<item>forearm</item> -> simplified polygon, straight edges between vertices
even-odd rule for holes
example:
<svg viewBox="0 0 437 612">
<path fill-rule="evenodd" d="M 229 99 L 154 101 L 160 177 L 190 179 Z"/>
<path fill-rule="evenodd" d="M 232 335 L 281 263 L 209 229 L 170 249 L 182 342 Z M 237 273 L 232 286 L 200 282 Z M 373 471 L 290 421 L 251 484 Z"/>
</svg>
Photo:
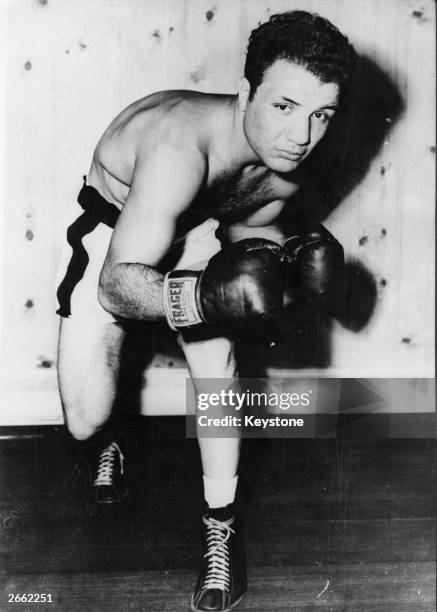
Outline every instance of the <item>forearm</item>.
<svg viewBox="0 0 437 612">
<path fill-rule="evenodd" d="M 166 317 L 163 302 L 163 275 L 153 268 L 146 265 L 135 263 L 119 263 L 112 267 L 109 273 L 102 274 L 99 285 L 99 300 L 103 308 L 114 315 L 129 319 L 152 321 Z"/>
</svg>

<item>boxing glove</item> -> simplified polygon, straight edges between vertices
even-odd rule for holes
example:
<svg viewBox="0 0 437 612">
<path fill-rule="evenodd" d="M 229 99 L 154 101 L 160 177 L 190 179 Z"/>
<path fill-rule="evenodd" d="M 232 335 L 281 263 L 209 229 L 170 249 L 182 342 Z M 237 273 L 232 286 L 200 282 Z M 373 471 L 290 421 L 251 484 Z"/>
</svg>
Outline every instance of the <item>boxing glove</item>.
<svg viewBox="0 0 437 612">
<path fill-rule="evenodd" d="M 320 225 L 306 233 L 289 237 L 283 245 L 289 265 L 289 291 L 293 292 L 297 286 L 309 296 L 322 298 L 343 287 L 345 269 L 344 252 L 341 245 L 327 229 Z"/>
<path fill-rule="evenodd" d="M 281 316 L 283 305 L 287 256 L 281 246 L 272 241 L 255 238 L 250 238 L 232 244 L 213 256 L 204 271 L 173 270 L 165 275 L 163 285 L 165 314 L 170 327 L 174 330 L 196 326 L 203 323 L 217 324 L 228 330 L 237 328 L 241 330 L 256 329 L 259 325 L 276 320 Z"/>
</svg>

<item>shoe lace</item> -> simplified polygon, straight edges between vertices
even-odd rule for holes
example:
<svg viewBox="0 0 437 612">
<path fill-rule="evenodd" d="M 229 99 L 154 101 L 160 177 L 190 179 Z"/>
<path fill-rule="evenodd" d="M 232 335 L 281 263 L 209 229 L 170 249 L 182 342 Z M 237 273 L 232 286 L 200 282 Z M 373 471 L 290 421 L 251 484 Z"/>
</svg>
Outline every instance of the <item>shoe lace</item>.
<svg viewBox="0 0 437 612">
<path fill-rule="evenodd" d="M 230 567 L 229 558 L 230 554 L 228 541 L 232 533 L 236 533 L 230 526 L 233 522 L 233 518 L 226 521 L 219 521 L 210 517 L 203 517 L 203 521 L 207 527 L 206 541 L 207 545 L 207 552 L 204 556 L 208 559 L 208 566 L 203 584 L 203 588 L 208 589 L 214 589 L 230 590 Z"/>
<path fill-rule="evenodd" d="M 94 481 L 94 485 L 98 486 L 103 485 L 112 485 L 112 479 L 114 468 L 116 453 L 119 456 L 120 468 L 121 473 L 123 473 L 124 467 L 124 457 L 119 446 L 116 442 L 113 442 L 101 452 L 99 458 L 96 478 Z"/>
</svg>

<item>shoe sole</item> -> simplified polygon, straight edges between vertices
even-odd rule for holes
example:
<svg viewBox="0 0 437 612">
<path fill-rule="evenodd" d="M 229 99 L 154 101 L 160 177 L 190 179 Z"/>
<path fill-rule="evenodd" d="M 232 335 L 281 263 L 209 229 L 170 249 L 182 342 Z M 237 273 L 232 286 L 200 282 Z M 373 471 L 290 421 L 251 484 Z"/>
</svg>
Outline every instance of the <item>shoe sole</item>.
<svg viewBox="0 0 437 612">
<path fill-rule="evenodd" d="M 104 501 L 99 501 L 94 499 L 92 500 L 95 504 L 104 505 L 114 504 L 119 503 L 125 499 L 128 495 L 130 492 L 129 486 L 128 488 L 127 486 L 126 490 L 122 496 L 117 499 L 110 500 Z"/>
<path fill-rule="evenodd" d="M 229 612 L 237 606 L 241 601 L 245 595 L 245 593 L 243 593 L 231 606 L 225 609 L 220 611 L 221 612 Z M 200 608 L 195 607 L 194 602 L 194 596 L 193 594 L 191 601 L 191 611 L 194 612 L 205 612 L 205 610 L 201 610 Z"/>
</svg>

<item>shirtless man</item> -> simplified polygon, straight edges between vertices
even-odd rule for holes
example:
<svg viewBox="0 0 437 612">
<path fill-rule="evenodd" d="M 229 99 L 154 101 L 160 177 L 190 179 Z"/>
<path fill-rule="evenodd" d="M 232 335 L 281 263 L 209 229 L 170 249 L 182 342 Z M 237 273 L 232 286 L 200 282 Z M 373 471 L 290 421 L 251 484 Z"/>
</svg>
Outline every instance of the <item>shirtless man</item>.
<svg viewBox="0 0 437 612">
<path fill-rule="evenodd" d="M 222 95 L 183 91 L 162 91 L 133 103 L 112 122 L 97 145 L 87 179 L 77 199 L 85 211 L 72 210 L 68 238 L 73 253 L 68 248 L 58 293 L 61 318 L 58 367 L 60 390 L 68 429 L 77 440 L 102 437 L 95 484 L 96 501 L 111 501 L 124 495 L 123 459 L 117 439 L 102 435 L 113 411 L 126 320 L 150 322 L 165 318 L 177 334 L 195 384 L 197 378 L 233 378 L 238 375 L 233 352 L 232 331 L 279 317 L 285 289 L 282 283 L 284 260 L 300 265 L 302 280 L 309 291 L 322 292 L 328 281 L 331 261 L 343 253 L 339 244 L 323 227 L 307 236 L 297 236 L 281 223 L 283 208 L 293 206 L 293 198 L 302 183 L 297 170 L 325 134 L 352 69 L 355 53 L 345 37 L 325 19 L 299 10 L 277 15 L 251 33 L 244 75 L 237 95 Z M 236 491 L 240 438 L 199 438 L 205 491 L 204 534 L 205 550 L 201 570 L 191 605 L 193 611 L 227 611 L 236 605 L 246 590 L 244 553 L 234 518 L 233 504 Z"/>
</svg>

